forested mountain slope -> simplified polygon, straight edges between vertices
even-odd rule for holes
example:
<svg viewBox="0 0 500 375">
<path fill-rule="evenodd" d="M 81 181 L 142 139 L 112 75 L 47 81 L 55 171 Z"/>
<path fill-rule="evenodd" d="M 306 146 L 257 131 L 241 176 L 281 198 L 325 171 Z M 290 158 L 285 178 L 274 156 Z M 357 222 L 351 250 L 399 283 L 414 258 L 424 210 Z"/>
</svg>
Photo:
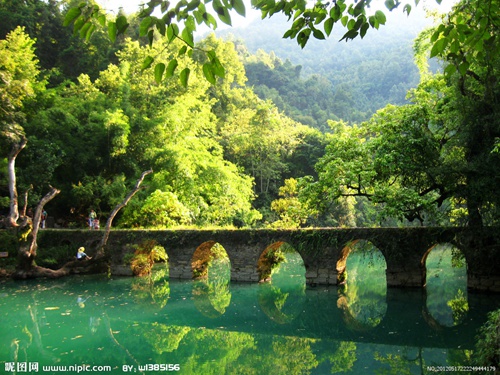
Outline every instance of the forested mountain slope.
<svg viewBox="0 0 500 375">
<path fill-rule="evenodd" d="M 324 131 L 328 129 L 326 121 L 330 119 L 358 122 L 366 120 L 377 110 L 389 103 L 394 104 L 404 104 L 407 91 L 418 84 L 418 71 L 413 60 L 413 41 L 419 32 L 430 23 L 430 19 L 426 18 L 424 9 L 415 9 L 409 17 L 401 14 L 389 15 L 387 24 L 376 31 L 367 34 L 364 39 L 356 39 L 348 43 L 339 41 L 342 34 L 334 31 L 328 40 L 318 40 L 311 38 L 305 48 L 301 49 L 295 40 L 283 39 L 282 36 L 287 29 L 286 17 L 277 16 L 264 20 L 256 19 L 247 26 L 221 30 L 216 34 L 239 44 L 239 53 L 243 56 L 249 84 L 261 98 L 270 99 L 282 110 L 296 120 Z"/>
</svg>

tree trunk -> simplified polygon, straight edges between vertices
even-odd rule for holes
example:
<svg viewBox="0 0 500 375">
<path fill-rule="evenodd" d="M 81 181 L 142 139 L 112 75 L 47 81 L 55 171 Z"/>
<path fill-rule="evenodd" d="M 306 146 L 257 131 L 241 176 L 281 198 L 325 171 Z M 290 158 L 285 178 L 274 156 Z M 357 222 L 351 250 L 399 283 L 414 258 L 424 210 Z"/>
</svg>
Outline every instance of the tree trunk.
<svg viewBox="0 0 500 375">
<path fill-rule="evenodd" d="M 472 198 L 473 193 L 467 197 L 468 222 L 468 227 L 473 228 L 481 228 L 483 225 L 482 217 L 480 211 L 480 205 L 478 201 L 473 197 Z"/>
<path fill-rule="evenodd" d="M 51 190 L 41 199 L 36 208 L 33 220 L 33 223 L 29 217 L 24 217 L 22 224 L 18 228 L 18 232 L 22 233 L 19 240 L 23 240 L 20 246 L 18 258 L 18 262 L 16 271 L 12 277 L 21 278 L 32 277 L 30 275 L 36 268 L 33 263 L 37 253 L 37 237 L 42 214 L 44 206 L 58 194 L 61 192 L 58 189 L 51 187 Z"/>
<path fill-rule="evenodd" d="M 18 197 L 16 183 L 15 164 L 16 158 L 20 151 L 25 147 L 27 143 L 27 139 L 23 136 L 18 143 L 13 143 L 11 151 L 8 156 L 8 181 L 10 197 L 10 212 L 6 220 L 6 227 L 15 227 L 18 225 L 17 222 L 19 218 Z"/>
<path fill-rule="evenodd" d="M 95 258 L 99 258 L 104 256 L 104 249 L 107 243 L 109 236 L 113 220 L 116 215 L 122 208 L 126 206 L 133 196 L 141 189 L 140 186 L 144 180 L 145 176 L 153 172 L 152 170 L 148 170 L 143 172 L 141 176 L 137 181 L 135 186 L 133 190 L 126 196 L 124 200 L 115 207 L 108 218 L 106 223 L 105 232 L 99 245 L 96 253 Z"/>
<path fill-rule="evenodd" d="M 108 218 L 105 231 L 94 260 L 88 261 L 80 261 L 76 260 L 68 262 L 64 266 L 57 270 L 48 269 L 43 267 L 35 266 L 33 262 L 37 253 L 37 236 L 43 210 L 45 204 L 55 197 L 60 191 L 52 187 L 50 192 L 45 195 L 36 208 L 32 224 L 33 228 L 28 234 L 24 244 L 20 247 L 18 266 L 12 277 L 16 279 L 21 279 L 42 277 L 51 278 L 57 278 L 72 274 L 102 273 L 106 271 L 108 267 L 106 259 L 104 256 L 104 248 L 108 240 L 113 220 L 120 209 L 127 205 L 131 198 L 141 189 L 140 186 L 146 175 L 152 173 L 152 169 L 142 173 L 134 188 L 126 197 L 123 202 L 117 205 Z M 24 217 L 26 224 L 21 228 L 29 228 L 31 225 L 31 221 L 28 217 Z"/>
</svg>

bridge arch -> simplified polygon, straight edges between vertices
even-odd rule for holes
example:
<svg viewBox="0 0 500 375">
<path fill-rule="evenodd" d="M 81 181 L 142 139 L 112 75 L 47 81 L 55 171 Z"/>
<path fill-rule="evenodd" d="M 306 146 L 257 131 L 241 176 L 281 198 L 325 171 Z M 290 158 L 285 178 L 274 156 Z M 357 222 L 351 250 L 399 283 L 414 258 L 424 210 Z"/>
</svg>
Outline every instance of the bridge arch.
<svg viewBox="0 0 500 375">
<path fill-rule="evenodd" d="M 347 260 L 349 255 L 354 251 L 361 251 L 367 253 L 376 254 L 382 257 L 385 264 L 385 269 L 387 269 L 387 265 L 386 258 L 383 252 L 371 241 L 363 239 L 354 239 L 356 240 L 349 241 L 342 249 L 339 253 L 339 256 L 336 263 L 337 277 L 337 284 L 341 285 L 345 283 L 347 278 Z"/>
<path fill-rule="evenodd" d="M 204 242 L 196 248 L 192 256 L 191 261 L 191 266 L 193 278 L 198 279 L 204 279 L 208 277 L 208 269 L 211 264 L 215 259 L 222 260 L 226 261 L 230 265 L 230 260 L 227 252 L 225 248 L 219 243 L 213 240 L 209 240 Z"/>
<path fill-rule="evenodd" d="M 262 253 L 261 253 L 257 262 L 257 270 L 259 277 L 259 282 L 270 281 L 271 279 L 273 270 L 286 260 L 288 254 L 292 253 L 299 257 L 301 261 L 305 268 L 304 260 L 302 256 L 290 243 L 280 240 L 279 240 L 266 247 Z"/>
<path fill-rule="evenodd" d="M 463 251 L 455 244 L 451 242 L 439 242 L 431 246 L 424 254 L 421 261 L 423 274 L 424 286 L 425 287 L 427 283 L 427 276 L 428 278 L 427 269 L 427 262 L 429 255 L 433 254 L 437 251 L 442 252 L 451 252 L 452 262 L 455 266 L 459 267 L 464 267 L 467 274 L 468 268 L 468 263 L 465 251 Z M 449 253 L 445 255 L 450 255 Z"/>
</svg>

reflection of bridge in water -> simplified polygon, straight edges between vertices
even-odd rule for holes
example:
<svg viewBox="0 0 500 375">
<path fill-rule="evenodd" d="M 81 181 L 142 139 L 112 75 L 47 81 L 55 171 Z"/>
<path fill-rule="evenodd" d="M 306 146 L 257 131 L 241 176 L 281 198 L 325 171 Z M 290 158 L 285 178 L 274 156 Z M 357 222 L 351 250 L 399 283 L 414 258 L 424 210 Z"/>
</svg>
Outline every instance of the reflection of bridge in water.
<svg viewBox="0 0 500 375">
<path fill-rule="evenodd" d="M 133 245 L 148 240 L 155 240 L 164 247 L 169 256 L 170 278 L 191 279 L 193 276 L 193 256 L 197 248 L 208 241 L 221 244 L 229 257 L 231 264 L 231 280 L 236 281 L 258 282 L 262 277 L 258 268 L 259 259 L 270 246 L 277 243 L 288 243 L 302 256 L 306 270 L 306 282 L 311 285 L 336 285 L 345 269 L 345 261 L 354 243 L 359 240 L 370 241 L 383 255 L 387 264 L 386 277 L 388 286 L 407 287 L 421 287 L 425 285 L 426 276 L 425 259 L 434 246 L 438 244 L 449 243 L 459 249 L 465 257 L 467 265 L 467 285 L 472 289 L 500 292 L 500 228 L 488 227 L 480 229 L 428 227 L 414 227 L 410 228 L 358 228 L 346 229 L 330 228 L 287 230 L 174 230 L 166 231 L 136 230 L 112 231 L 108 242 L 109 250 L 114 265 L 122 264 L 125 253 L 134 251 Z M 41 233 L 40 246 L 56 246 L 66 243 L 76 248 L 84 244 L 90 253 L 102 234 L 96 231 L 47 230 Z"/>
<path fill-rule="evenodd" d="M 143 310 L 140 315 L 141 322 L 156 322 L 160 324 L 266 335 L 277 335 L 315 339 L 425 348 L 440 348 L 473 349 L 478 328 L 485 321 L 487 310 L 482 308 L 472 295 L 470 302 L 471 309 L 467 318 L 463 323 L 453 327 L 443 327 L 435 326 L 426 319 L 424 299 L 420 290 L 404 290 L 396 289 L 388 290 L 387 299 L 387 312 L 378 326 L 361 328 L 350 322 L 343 308 L 337 306 L 338 298 L 336 288 L 325 289 L 324 287 L 309 288 L 306 293 L 291 299 L 287 303 L 293 304 L 294 313 L 290 313 L 290 319 L 284 323 L 278 323 L 269 312 L 261 308 L 263 302 L 256 291 L 255 300 L 249 300 L 247 294 L 238 292 L 239 288 L 245 288 L 244 284 L 236 285 L 231 294 L 231 302 L 223 314 L 216 317 L 208 317 L 197 309 L 195 303 L 187 299 L 185 290 L 177 291 L 178 285 L 188 285 L 172 282 L 169 301 L 161 312 Z M 120 308 L 130 309 L 130 305 L 125 307 L 115 306 L 112 316 L 120 316 Z M 270 305 L 275 301 L 267 301 Z"/>
</svg>

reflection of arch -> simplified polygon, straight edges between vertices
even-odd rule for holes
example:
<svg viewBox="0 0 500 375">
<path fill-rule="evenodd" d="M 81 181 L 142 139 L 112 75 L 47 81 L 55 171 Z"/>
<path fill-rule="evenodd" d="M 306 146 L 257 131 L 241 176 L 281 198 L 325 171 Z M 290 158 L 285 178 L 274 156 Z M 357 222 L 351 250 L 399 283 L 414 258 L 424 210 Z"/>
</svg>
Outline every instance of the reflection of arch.
<svg viewBox="0 0 500 375">
<path fill-rule="evenodd" d="M 192 291 L 194 304 L 198 311 L 208 318 L 216 318 L 224 314 L 226 309 L 229 305 L 231 297 L 229 289 L 229 280 L 225 283 L 212 283 L 209 281 L 204 279 L 202 280 L 198 280 L 194 282 Z"/>
<path fill-rule="evenodd" d="M 258 301 L 262 311 L 272 320 L 279 324 L 284 324 L 289 323 L 295 319 L 302 311 L 302 308 L 305 301 L 305 286 L 301 288 L 296 286 L 297 287 L 285 291 L 280 289 L 269 283 L 259 285 Z"/>
<path fill-rule="evenodd" d="M 213 259 L 227 259 L 229 262 L 229 258 L 226 251 L 223 246 L 218 243 L 214 241 L 207 241 L 198 246 L 198 247 L 193 254 L 191 261 L 191 266 L 193 274 L 193 278 L 206 278 L 208 275 L 208 268 Z"/>
<path fill-rule="evenodd" d="M 435 330 L 441 330 L 445 327 L 450 327 L 458 325 L 462 323 L 466 316 L 468 311 L 467 290 L 467 262 L 464 253 L 457 247 L 449 242 L 435 244 L 428 249 L 423 256 L 421 261 L 422 275 L 426 292 L 422 314 L 429 326 Z M 435 264 L 428 264 L 432 262 Z"/>
<path fill-rule="evenodd" d="M 344 322 L 348 328 L 354 331 L 363 332 L 369 331 L 374 328 L 372 325 L 366 324 L 357 320 L 352 314 L 349 307 L 347 299 L 344 295 L 340 295 L 337 301 L 337 306 L 342 312 L 342 317 Z"/>
<path fill-rule="evenodd" d="M 283 241 L 277 241 L 267 247 L 261 254 L 258 260 L 257 269 L 260 281 L 270 281 L 273 270 L 281 263 L 285 260 L 285 253 L 292 252 L 298 255 L 302 260 L 302 256 L 289 244 Z"/>
</svg>

